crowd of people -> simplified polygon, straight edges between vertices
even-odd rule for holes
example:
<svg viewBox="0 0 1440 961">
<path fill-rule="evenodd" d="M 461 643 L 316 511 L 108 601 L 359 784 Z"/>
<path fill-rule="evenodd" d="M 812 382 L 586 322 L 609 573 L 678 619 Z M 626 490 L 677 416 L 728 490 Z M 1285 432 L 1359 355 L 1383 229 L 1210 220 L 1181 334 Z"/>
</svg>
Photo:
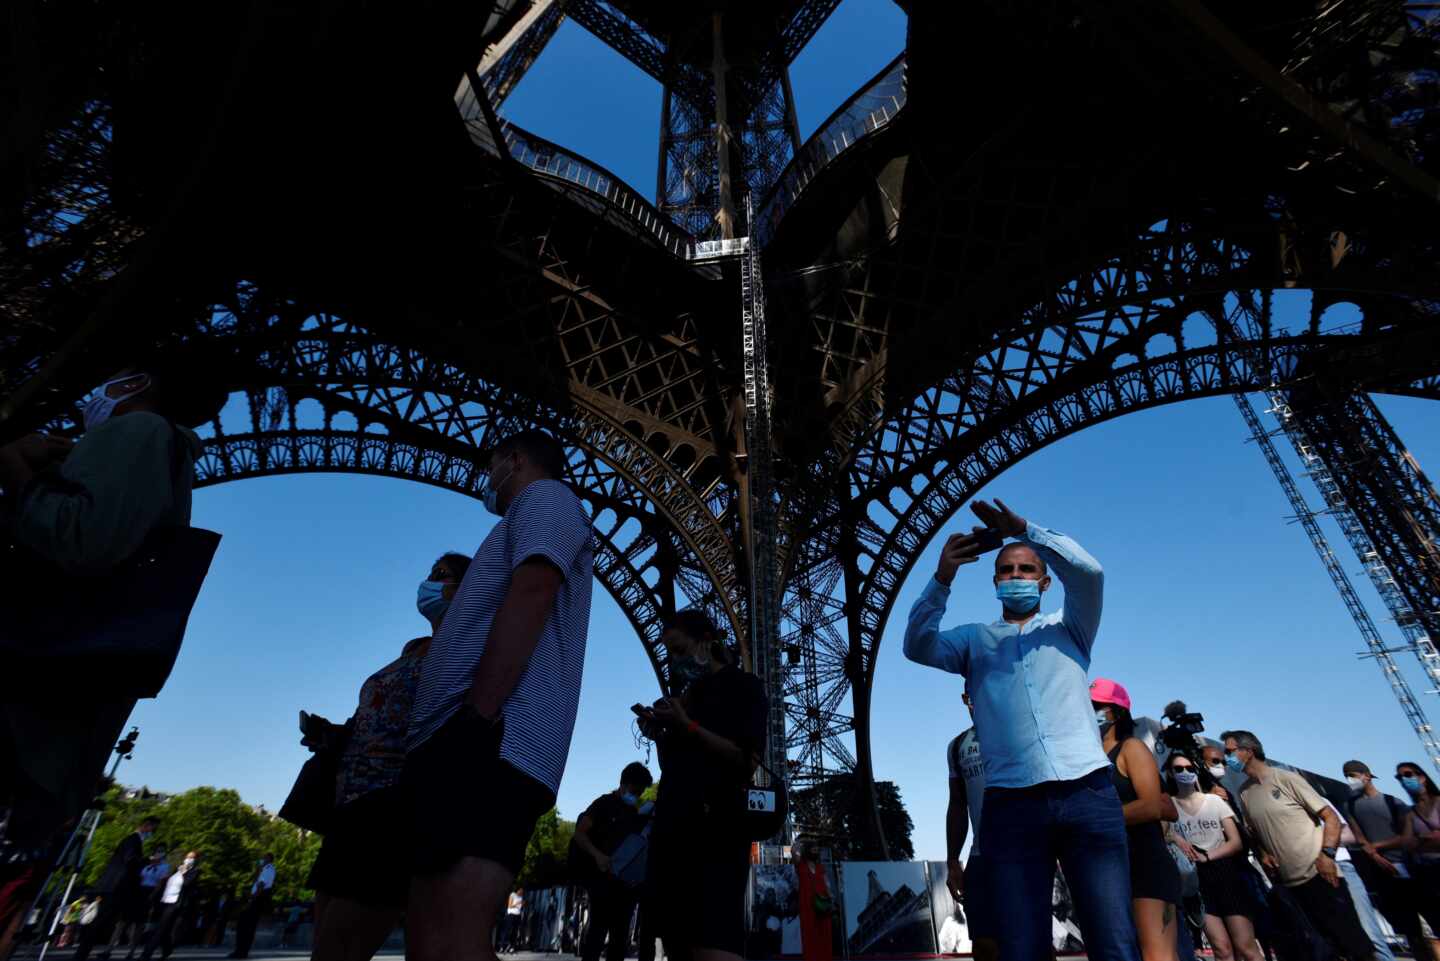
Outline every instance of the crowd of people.
<svg viewBox="0 0 1440 961">
<path fill-rule="evenodd" d="M 1115 680 L 1087 676 L 1102 609 L 1104 579 L 1100 564 L 1067 535 L 1034 525 L 998 501 L 972 505 L 983 526 L 947 539 L 935 576 L 911 609 L 905 640 L 907 658 L 961 676 L 974 725 L 953 739 L 948 750 L 947 885 L 965 909 L 977 957 L 1030 961 L 1047 955 L 1052 884 L 1058 868 L 1067 880 L 1088 957 L 1128 961 L 1192 961 L 1201 934 L 1218 961 L 1260 961 L 1269 948 L 1283 958 L 1393 959 L 1376 907 L 1419 959 L 1433 953 L 1420 924 L 1440 922 L 1440 796 L 1419 764 L 1403 763 L 1395 773 L 1411 803 L 1381 793 L 1368 766 L 1358 760 L 1345 763 L 1346 795 L 1338 808 L 1299 773 L 1269 764 L 1261 740 L 1249 730 L 1225 731 L 1217 745 L 1178 725 L 1159 740 L 1139 734 L 1128 690 Z M 998 621 L 940 629 L 955 572 L 994 548 L 993 531 L 1014 539 L 995 554 L 993 584 L 1001 609 Z M 1051 570 L 1065 588 L 1062 610 L 1043 614 L 1040 600 L 1052 584 Z M 972 826 L 976 835 L 966 864 L 959 860 Z"/>
<path fill-rule="evenodd" d="M 1222 743 L 1157 753 L 1138 733 L 1124 685 L 1088 674 L 1103 607 L 1102 567 L 1070 537 L 1027 521 L 999 501 L 972 504 L 980 525 L 946 540 L 937 571 L 910 611 L 903 651 L 912 661 L 963 676 L 963 700 L 975 723 L 950 746 L 949 887 L 965 906 L 977 954 L 1017 961 L 1048 957 L 1056 866 L 1067 879 L 1088 955 L 1116 961 L 1189 961 L 1196 939 L 1181 918 L 1197 903 L 1204 937 L 1220 960 L 1259 961 L 1262 931 L 1282 931 L 1286 909 L 1349 961 L 1390 956 L 1373 920 L 1375 903 L 1416 952 L 1426 950 L 1419 921 L 1440 922 L 1440 795 L 1418 764 L 1396 771 L 1412 804 L 1385 797 L 1362 762 L 1344 766 L 1353 795 L 1339 812 L 1300 775 L 1269 765 L 1260 739 L 1244 729 L 1224 733 Z M 564 449 L 543 431 L 519 431 L 491 451 L 483 500 L 499 520 L 474 553 L 443 553 L 421 578 L 415 607 L 430 626 L 362 684 L 354 714 L 342 724 L 308 717 L 302 739 L 335 773 L 321 781 L 325 841 L 306 884 L 317 892 L 313 957 L 319 961 L 369 961 L 404 917 L 408 956 L 423 961 L 488 960 L 515 938 L 518 876 L 536 821 L 554 806 L 574 731 L 586 646 L 593 575 L 592 524 L 564 477 Z M 640 730 L 659 753 L 658 792 L 646 767 L 631 763 L 579 819 L 571 858 L 589 892 L 584 961 L 621 958 L 638 914 L 641 946 L 660 940 L 675 961 L 738 961 L 745 952 L 745 894 L 757 821 L 750 789 L 761 759 L 770 708 L 763 687 L 704 611 L 673 613 L 660 639 L 669 690 L 651 706 L 635 705 Z M 214 411 L 193 379 L 156 360 L 127 366 L 106 381 L 85 404 L 86 433 L 76 445 L 36 435 L 0 448 L 8 559 L 93 577 L 122 563 L 160 530 L 188 525 L 195 424 Z M 20 905 L 44 876 L 43 840 L 89 803 L 96 775 L 137 694 L 124 688 L 107 699 L 56 701 L 8 694 L 0 705 L 0 789 L 5 807 L 0 956 Z M 203 851 L 191 851 L 173 867 L 143 858 L 148 824 L 121 845 L 89 903 L 73 912 L 80 961 L 101 941 L 168 956 L 203 875 Z M 956 571 L 992 551 L 999 620 L 940 628 Z M 234 958 L 245 958 L 275 886 L 274 865 L 260 864 L 237 923 Z M 812 908 L 830 900 L 816 851 L 802 844 L 798 872 Z M 1040 610 L 1054 577 L 1066 588 L 1061 611 Z M 958 860 L 974 826 L 968 861 Z"/>
</svg>

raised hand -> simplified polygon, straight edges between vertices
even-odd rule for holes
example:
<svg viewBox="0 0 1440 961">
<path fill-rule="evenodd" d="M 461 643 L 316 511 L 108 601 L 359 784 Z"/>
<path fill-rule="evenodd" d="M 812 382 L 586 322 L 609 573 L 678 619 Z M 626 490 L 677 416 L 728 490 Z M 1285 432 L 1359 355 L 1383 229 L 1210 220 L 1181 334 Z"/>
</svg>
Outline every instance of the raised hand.
<svg viewBox="0 0 1440 961">
<path fill-rule="evenodd" d="M 1027 525 L 1025 519 L 1018 515 L 1000 500 L 996 498 L 992 504 L 979 499 L 971 503 L 971 509 L 986 528 L 994 530 L 1005 536 L 1018 537 L 1024 533 Z"/>
<path fill-rule="evenodd" d="M 985 528 L 976 527 L 968 534 L 957 533 L 950 536 L 943 547 L 935 576 L 939 582 L 948 586 L 952 581 L 959 566 L 975 562 L 985 550 L 979 535 Z"/>
</svg>

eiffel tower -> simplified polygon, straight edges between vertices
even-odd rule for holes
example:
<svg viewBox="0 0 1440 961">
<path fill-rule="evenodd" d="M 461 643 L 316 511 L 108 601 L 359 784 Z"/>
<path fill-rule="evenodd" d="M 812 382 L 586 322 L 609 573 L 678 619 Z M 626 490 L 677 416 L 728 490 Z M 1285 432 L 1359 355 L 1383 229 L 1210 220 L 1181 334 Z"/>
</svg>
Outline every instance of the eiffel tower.
<svg viewBox="0 0 1440 961">
<path fill-rule="evenodd" d="M 75 403 L 119 344 L 176 342 L 196 348 L 234 396 L 205 434 L 198 485 L 285 473 L 354 472 L 406 478 L 474 495 L 496 438 L 536 424 L 566 439 L 571 480 L 596 518 L 596 576 L 627 615 L 663 684 L 662 620 L 679 607 L 701 605 L 733 634 L 776 705 L 766 755 L 800 789 L 853 774 L 883 852 L 872 774 L 871 699 L 880 642 L 900 588 L 924 546 L 978 489 L 1028 454 L 1099 421 L 1191 398 L 1261 391 L 1283 397 L 1327 469 L 1327 499 L 1349 505 L 1423 638 L 1440 633 L 1440 505 L 1369 395 L 1440 396 L 1440 48 L 1435 4 L 1391 0 L 1117 0 L 896 0 L 909 18 L 906 48 L 802 142 L 787 70 L 840 0 L 487 0 L 334 0 L 74 5 L 11 0 L 0 189 L 0 434 L 78 428 Z M 663 85 L 654 198 L 584 157 L 508 122 L 503 105 L 566 18 L 593 33 Z M 1272 291 L 1309 290 L 1311 314 L 1292 330 L 1273 318 Z"/>
</svg>

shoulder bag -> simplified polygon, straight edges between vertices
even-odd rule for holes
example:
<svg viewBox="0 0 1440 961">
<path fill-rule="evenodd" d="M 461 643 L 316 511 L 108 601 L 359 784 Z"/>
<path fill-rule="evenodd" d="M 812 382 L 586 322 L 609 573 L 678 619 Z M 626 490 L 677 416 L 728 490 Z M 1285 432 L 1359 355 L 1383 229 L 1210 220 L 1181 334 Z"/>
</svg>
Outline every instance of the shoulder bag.
<svg viewBox="0 0 1440 961">
<path fill-rule="evenodd" d="M 88 576 L 69 573 L 13 540 L 0 541 L 0 571 L 12 600 L 4 604 L 0 624 L 0 671 L 10 692 L 32 690 L 39 697 L 52 698 L 58 683 L 70 694 L 92 693 L 111 698 L 155 697 L 163 686 L 177 658 L 189 616 L 206 577 L 221 535 L 201 528 L 167 526 L 153 530 L 134 554 L 109 572 Z M 177 466 L 185 462 L 176 454 Z"/>
</svg>

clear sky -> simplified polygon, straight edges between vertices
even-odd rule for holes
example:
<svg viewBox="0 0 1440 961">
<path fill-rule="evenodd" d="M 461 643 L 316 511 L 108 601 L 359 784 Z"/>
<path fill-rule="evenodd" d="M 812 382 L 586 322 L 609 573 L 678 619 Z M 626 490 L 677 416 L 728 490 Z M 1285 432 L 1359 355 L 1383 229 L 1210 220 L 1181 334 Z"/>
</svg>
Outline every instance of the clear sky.
<svg viewBox="0 0 1440 961">
<path fill-rule="evenodd" d="M 1287 522 L 1288 506 L 1227 397 L 1132 414 L 1059 442 L 1014 467 L 981 496 L 1000 496 L 1027 517 L 1074 535 L 1107 570 L 1106 605 L 1092 668 L 1127 685 L 1140 713 L 1154 714 L 1176 696 L 1205 714 L 1210 733 L 1233 725 L 1254 729 L 1275 757 L 1333 775 L 1350 756 L 1366 760 L 1390 788 L 1395 761 L 1426 759 L 1374 663 L 1356 659 L 1361 640 L 1299 527 Z M 295 718 L 301 708 L 341 721 L 353 710 L 360 682 L 428 627 L 414 609 L 415 587 L 443 550 L 473 551 L 493 523 L 478 502 L 445 491 L 385 478 L 314 475 L 244 481 L 196 492 L 193 523 L 225 533 L 174 674 L 159 699 L 142 702 L 131 719 L 143 730 L 135 759 L 122 769 L 122 780 L 172 792 L 203 784 L 235 787 L 250 802 L 278 808 L 307 754 L 299 745 Z M 582 31 L 567 24 L 506 108 L 510 119 L 596 159 L 648 195 L 654 184 L 659 88 Z M 939 542 L 930 544 L 905 586 L 881 648 L 873 717 L 877 777 L 897 782 L 914 819 L 917 856 L 942 859 L 946 742 L 966 725 L 958 678 L 911 664 L 900 653 L 904 614 L 934 568 Z M 558 805 L 568 818 L 615 784 L 623 764 L 646 756 L 632 741 L 629 705 L 657 695 L 643 651 L 615 604 L 597 584 L 577 731 Z M 903 46 L 904 22 L 891 0 L 846 0 L 794 69 L 801 126 L 807 133 Z M 1440 467 L 1435 404 L 1381 397 L 1381 406 L 1432 476 Z M 978 565 L 959 574 L 945 623 L 995 617 L 998 603 Z M 1389 642 L 1401 641 L 1334 525 L 1324 524 Z M 1400 658 L 1417 694 L 1429 690 L 1412 657 Z M 1305 294 L 1296 294 L 1283 307 L 1302 317 Z M 1440 700 L 1421 699 L 1432 718 L 1440 718 Z"/>
</svg>

